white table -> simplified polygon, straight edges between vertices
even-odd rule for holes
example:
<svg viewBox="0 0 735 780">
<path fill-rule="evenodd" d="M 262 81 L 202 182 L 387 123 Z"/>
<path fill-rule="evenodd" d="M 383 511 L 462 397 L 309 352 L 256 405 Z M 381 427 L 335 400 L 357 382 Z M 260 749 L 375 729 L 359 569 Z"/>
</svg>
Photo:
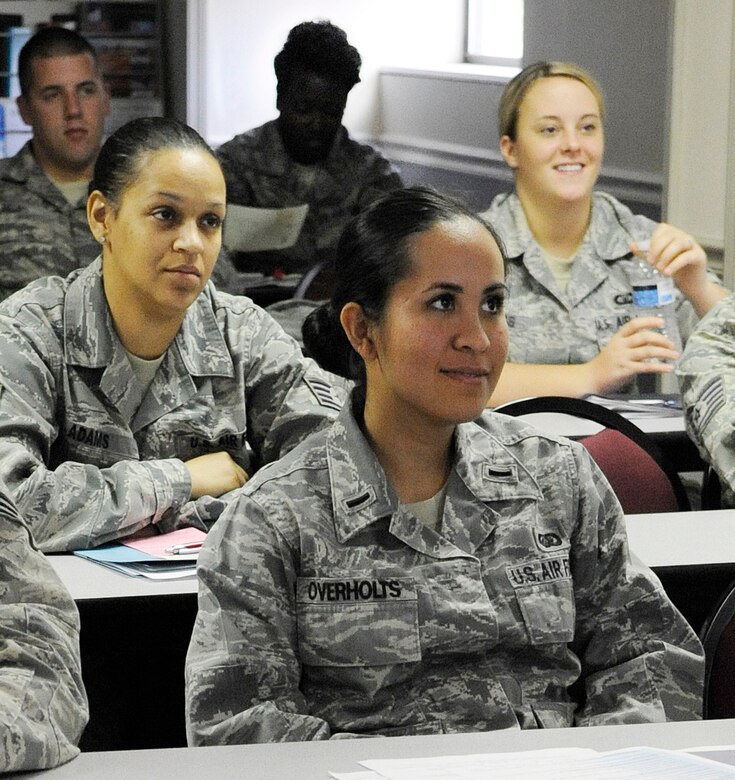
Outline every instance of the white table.
<svg viewBox="0 0 735 780">
<path fill-rule="evenodd" d="M 630 548 L 641 560 L 653 569 L 675 567 L 686 569 L 733 564 L 733 578 L 735 578 L 735 509 L 632 515 L 625 516 Z"/>
<path fill-rule="evenodd" d="M 172 580 L 153 580 L 140 577 L 130 577 L 70 553 L 47 555 L 48 559 L 76 602 L 97 599 L 108 599 L 193 594 L 197 593 L 197 581 L 195 576 Z"/>
<path fill-rule="evenodd" d="M 626 522 L 631 550 L 651 568 L 681 567 L 688 568 L 727 564 L 732 564 L 735 577 L 735 508 L 709 511 L 683 512 L 637 515 L 627 515 Z M 71 554 L 56 554 L 47 557 L 76 601 L 197 594 L 197 582 L 195 577 L 165 581 L 157 581 L 126 576 Z"/>
<path fill-rule="evenodd" d="M 536 750 L 555 747 L 584 747 L 605 751 L 627 747 L 646 746 L 674 749 L 719 745 L 724 748 L 710 756 L 726 763 L 735 764 L 735 720 L 712 721 L 521 731 L 512 730 L 454 735 L 338 740 L 331 741 L 219 747 L 84 753 L 65 766 L 50 771 L 25 774 L 23 778 L 47 778 L 51 780 L 117 780 L 175 778 L 179 780 L 203 780 L 207 778 L 261 780 L 327 780 L 329 771 L 359 771 L 358 762 L 370 758 L 395 758 Z"/>
<path fill-rule="evenodd" d="M 547 412 L 542 412 L 522 416 L 525 421 L 536 426 L 547 433 L 564 436 L 571 438 L 579 438 L 599 432 L 604 427 L 590 420 L 559 413 Z M 682 434 L 686 432 L 683 413 L 675 416 L 659 417 L 633 418 L 628 420 L 647 434 Z"/>
</svg>

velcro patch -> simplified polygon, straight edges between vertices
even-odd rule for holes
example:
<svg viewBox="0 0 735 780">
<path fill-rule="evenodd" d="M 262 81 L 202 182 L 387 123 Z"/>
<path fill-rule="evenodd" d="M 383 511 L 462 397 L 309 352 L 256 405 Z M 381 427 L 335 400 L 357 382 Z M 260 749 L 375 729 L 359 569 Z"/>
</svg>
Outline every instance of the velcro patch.
<svg viewBox="0 0 735 780">
<path fill-rule="evenodd" d="M 517 588 L 532 585 L 540 585 L 550 582 L 571 579 L 571 574 L 568 555 L 564 555 L 547 558 L 543 558 L 527 562 L 520 565 L 506 567 L 506 574 L 512 587 Z"/>
<path fill-rule="evenodd" d="M 342 403 L 337 396 L 329 383 L 320 379 L 312 377 L 304 377 L 306 383 L 312 393 L 316 398 L 320 406 L 332 409 L 336 411 L 340 411 L 342 407 Z"/>
<path fill-rule="evenodd" d="M 689 420 L 697 435 L 701 436 L 714 415 L 725 405 L 725 397 L 722 377 L 718 375 L 709 380 L 705 385 L 696 403 L 689 411 Z"/>
<path fill-rule="evenodd" d="M 416 600 L 417 595 L 413 579 L 365 577 L 353 578 L 297 578 L 297 603 L 344 603 Z"/>
</svg>

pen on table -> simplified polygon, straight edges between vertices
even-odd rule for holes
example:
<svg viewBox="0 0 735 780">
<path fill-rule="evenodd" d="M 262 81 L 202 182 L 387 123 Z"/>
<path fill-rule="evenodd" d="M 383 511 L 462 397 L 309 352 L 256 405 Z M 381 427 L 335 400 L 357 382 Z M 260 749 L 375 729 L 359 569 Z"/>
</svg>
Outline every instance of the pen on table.
<svg viewBox="0 0 735 780">
<path fill-rule="evenodd" d="M 203 542 L 199 541 L 200 542 L 195 542 L 183 544 L 177 544 L 167 548 L 165 548 L 165 551 L 175 555 L 178 554 L 183 554 L 196 551 L 201 549 Z"/>
</svg>

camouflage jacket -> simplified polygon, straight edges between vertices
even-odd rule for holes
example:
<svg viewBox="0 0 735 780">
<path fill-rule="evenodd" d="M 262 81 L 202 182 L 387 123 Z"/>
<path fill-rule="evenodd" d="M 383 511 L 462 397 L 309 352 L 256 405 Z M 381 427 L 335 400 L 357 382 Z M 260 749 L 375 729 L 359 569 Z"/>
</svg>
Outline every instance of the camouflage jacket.
<svg viewBox="0 0 735 780">
<path fill-rule="evenodd" d="M 28 531 L 8 497 L 10 492 L 0 482 L 0 638 L 0 772 L 49 768 L 69 760 L 79 753 L 77 745 L 88 717 L 87 700 L 81 677 L 79 646 L 79 618 L 76 606 L 44 556 L 37 550 Z"/>
<path fill-rule="evenodd" d="M 506 312 L 509 329 L 509 362 L 522 363 L 567 364 L 583 363 L 593 359 L 622 325 L 630 319 L 631 295 L 630 275 L 637 262 L 629 250 L 630 241 L 649 239 L 657 223 L 643 216 L 635 215 L 624 205 L 609 195 L 597 191 L 593 197 L 592 216 L 586 236 L 576 255 L 566 293 L 560 290 L 529 228 L 519 199 L 515 193 L 496 196 L 489 210 L 481 214 L 496 228 L 505 244 L 508 258 L 506 281 L 509 291 L 506 303 Z M 686 341 L 698 318 L 687 299 L 677 291 L 677 315 L 682 341 Z"/>
<path fill-rule="evenodd" d="M 100 260 L 64 279 L 53 277 L 39 280 L 0 304 L 0 338 L 4 346 L 0 367 L 0 472 L 42 549 L 52 551 L 90 547 L 134 532 L 152 522 L 167 530 L 176 525 L 190 496 L 190 479 L 183 461 L 211 451 L 226 450 L 250 474 L 262 464 L 279 458 L 314 430 L 335 417 L 341 403 L 327 376 L 265 312 L 246 298 L 229 296 L 208 285 L 189 310 L 145 397 L 113 327 L 102 285 Z"/>
<path fill-rule="evenodd" d="M 680 385 L 685 412 L 687 432 L 696 445 L 703 459 L 711 464 L 718 475 L 722 486 L 722 501 L 724 506 L 735 507 L 735 430 L 732 423 L 735 418 L 735 295 L 731 294 L 713 307 L 701 321 L 689 341 L 677 365 L 676 372 Z"/>
<path fill-rule="evenodd" d="M 89 228 L 86 213 L 86 198 L 82 198 L 76 205 L 71 205 L 38 165 L 32 153 L 30 140 L 15 156 L 0 161 L 0 300 L 25 286 L 28 282 L 47 275 L 65 276 L 73 270 L 92 261 L 100 250 Z"/>
<path fill-rule="evenodd" d="M 393 735 L 694 719 L 701 716 L 703 653 L 698 638 L 665 596 L 657 577 L 629 556 L 622 512 L 612 490 L 580 444 L 544 435 L 519 420 L 492 413 L 456 429 L 455 462 L 448 484 L 440 534 L 402 508 L 347 404 L 337 421 L 242 488 L 215 525 L 199 558 L 199 609 L 186 663 L 187 732 L 190 745 L 326 739 L 336 735 Z"/>
<path fill-rule="evenodd" d="M 278 208 L 308 204 L 309 210 L 295 246 L 272 252 L 232 253 L 235 264 L 240 270 L 270 273 L 277 266 L 290 273 L 302 273 L 319 261 L 331 261 L 339 238 L 349 218 L 377 194 L 401 186 L 400 176 L 392 164 L 375 149 L 350 138 L 345 128 L 341 128 L 326 159 L 315 166 L 303 166 L 293 161 L 286 153 L 275 120 L 237 136 L 218 148 L 217 153 L 225 173 L 228 203 L 261 208 Z M 308 167 L 310 176 L 302 175 Z"/>
</svg>

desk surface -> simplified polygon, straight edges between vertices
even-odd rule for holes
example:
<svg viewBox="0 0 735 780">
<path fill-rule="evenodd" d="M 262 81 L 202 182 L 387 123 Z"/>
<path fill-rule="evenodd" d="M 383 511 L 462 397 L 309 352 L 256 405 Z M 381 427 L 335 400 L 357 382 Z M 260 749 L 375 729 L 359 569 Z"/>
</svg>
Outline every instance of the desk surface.
<svg viewBox="0 0 735 780">
<path fill-rule="evenodd" d="M 547 433 L 564 436 L 571 438 L 579 438 L 590 435 L 602 430 L 603 426 L 590 420 L 552 412 L 542 412 L 522 416 L 524 420 Z M 675 416 L 635 418 L 628 420 L 647 434 L 685 434 L 685 424 L 683 414 L 679 414 Z"/>
<path fill-rule="evenodd" d="M 688 567 L 735 564 L 735 509 L 628 515 L 626 521 L 630 549 L 651 568 Z"/>
<path fill-rule="evenodd" d="M 627 515 L 626 522 L 631 550 L 651 568 L 705 566 L 735 563 L 735 510 L 722 510 L 633 515 Z M 49 555 L 49 560 L 76 601 L 99 599 L 190 594 L 197 594 L 197 582 L 195 577 L 165 581 L 157 581 L 126 576 L 71 554 Z"/>
<path fill-rule="evenodd" d="M 75 601 L 116 598 L 195 594 L 197 590 L 197 580 L 195 576 L 172 580 L 153 580 L 140 577 L 129 577 L 72 554 L 50 554 L 47 558 L 71 594 Z"/>
<path fill-rule="evenodd" d="M 220 780 L 245 777 L 249 780 L 282 780 L 287 777 L 305 780 L 327 780 L 329 771 L 359 771 L 358 762 L 370 758 L 391 758 L 532 750 L 556 747 L 584 747 L 604 751 L 637 746 L 647 746 L 674 749 L 718 745 L 724 748 L 712 756 L 723 762 L 735 764 L 735 720 L 713 721 L 520 731 L 513 730 L 453 735 L 336 740 L 332 741 L 204 748 L 124 751 L 82 754 L 67 765 L 49 771 L 24 774 L 24 778 L 42 777 L 51 780 L 104 778 L 108 780 L 121 780 L 172 777 L 182 780 L 216 777 Z"/>
</svg>

